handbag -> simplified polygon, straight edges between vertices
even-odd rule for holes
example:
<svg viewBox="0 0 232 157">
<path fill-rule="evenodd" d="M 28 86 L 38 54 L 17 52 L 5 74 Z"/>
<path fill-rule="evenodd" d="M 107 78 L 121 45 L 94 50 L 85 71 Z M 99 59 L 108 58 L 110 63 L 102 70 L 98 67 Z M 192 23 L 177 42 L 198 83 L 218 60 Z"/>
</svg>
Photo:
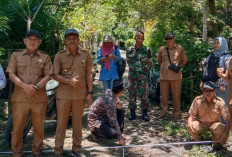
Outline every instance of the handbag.
<svg viewBox="0 0 232 157">
<path fill-rule="evenodd" d="M 177 65 L 171 62 L 170 57 L 169 51 L 167 46 L 166 50 L 167 48 L 167 52 L 170 64 L 169 63 L 168 69 L 172 70 L 177 73 L 178 73 L 181 68 L 181 67 L 178 63 Z"/>
<path fill-rule="evenodd" d="M 118 74 L 118 76 L 120 79 L 123 75 L 125 71 L 126 67 L 126 61 L 122 56 L 119 62 L 116 62 Z M 116 56 L 120 56 L 119 55 L 118 53 L 120 52 L 116 50 L 119 48 L 115 46 L 115 52 Z"/>
</svg>

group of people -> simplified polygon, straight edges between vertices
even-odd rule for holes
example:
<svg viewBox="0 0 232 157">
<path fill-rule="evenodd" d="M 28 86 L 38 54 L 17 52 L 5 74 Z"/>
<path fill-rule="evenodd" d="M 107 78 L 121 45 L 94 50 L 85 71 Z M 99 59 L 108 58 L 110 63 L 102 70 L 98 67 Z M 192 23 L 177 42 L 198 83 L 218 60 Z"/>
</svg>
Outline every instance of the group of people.
<svg viewBox="0 0 232 157">
<path fill-rule="evenodd" d="M 231 86 L 232 62 L 232 57 L 231 57 L 226 39 L 223 37 L 218 37 L 214 39 L 214 49 L 210 55 L 206 58 L 203 65 L 203 69 L 202 80 L 200 85 L 203 95 L 199 96 L 194 99 L 189 110 L 189 117 L 187 121 L 187 130 L 195 140 L 200 140 L 205 138 L 202 135 L 203 132 L 208 131 L 212 134 L 213 148 L 217 149 L 221 149 L 228 139 L 231 127 L 232 114 L 232 90 Z M 230 36 L 229 39 L 231 47 L 232 49 L 232 36 Z"/>
<path fill-rule="evenodd" d="M 212 64 L 216 64 L 217 69 L 214 69 L 213 73 L 217 75 L 215 80 L 211 75 L 208 79 L 202 77 L 200 88 L 202 89 L 203 94 L 195 98 L 189 110 L 189 117 L 187 121 L 187 129 L 191 136 L 196 140 L 202 140 L 202 131 L 210 131 L 212 135 L 212 140 L 216 149 L 220 148 L 226 143 L 231 127 L 231 120 L 229 110 L 232 114 L 232 88 L 229 88 L 229 83 L 232 76 L 232 59 L 228 47 L 226 39 L 222 37 L 217 37 L 214 41 L 214 49 L 210 55 L 206 58 L 203 68 L 211 68 Z M 88 121 L 91 132 L 95 141 L 99 141 L 102 136 L 110 138 L 115 137 L 119 139 L 119 145 L 126 141 L 122 133 L 123 127 L 124 110 L 122 111 L 122 106 L 117 95 L 115 99 L 112 98 L 112 91 L 108 90 L 114 88 L 113 82 L 121 81 L 123 80 L 113 78 L 113 76 L 117 75 L 117 70 L 113 69 L 111 71 L 109 67 L 115 67 L 121 56 L 118 50 L 113 47 L 113 39 L 109 36 L 105 36 L 103 41 L 103 45 L 98 54 L 98 62 L 101 66 L 100 78 L 103 82 L 105 93 L 95 101 L 90 110 Z M 187 58 L 184 47 L 175 43 L 176 39 L 174 33 L 168 32 L 165 36 L 166 45 L 162 46 L 158 51 L 157 60 L 160 65 L 160 85 L 161 99 L 160 103 L 161 107 L 161 113 L 159 118 L 164 118 L 167 114 L 169 95 L 169 87 L 171 90 L 173 101 L 173 116 L 174 120 L 179 120 L 181 113 L 180 106 L 182 75 L 181 68 L 187 63 Z M 140 105 L 142 109 L 142 119 L 146 122 L 150 121 L 147 113 L 149 105 L 147 98 L 147 91 L 149 67 L 152 62 L 151 50 L 147 47 L 143 45 L 144 37 L 144 33 L 141 31 L 137 31 L 135 35 L 135 45 L 129 48 L 126 53 L 126 58 L 129 69 L 129 73 L 128 77 L 129 81 L 128 94 L 129 92 L 129 105 L 130 113 L 129 120 L 133 120 L 136 119 L 136 108 L 137 104 L 136 97 L 140 97 Z M 104 42 L 111 42 L 111 53 L 104 53 L 104 46 L 108 45 Z M 216 58 L 214 63 L 210 64 L 208 60 L 212 55 Z M 203 70 L 203 76 L 210 72 Z M 232 35 L 229 39 L 232 47 Z M 114 56 L 109 59 L 108 55 Z M 114 107 L 114 113 L 111 112 Z M 109 66 L 106 61 L 110 62 Z M 114 70 L 114 74 L 110 73 Z M 231 100 L 230 104 L 228 100 Z"/>
<path fill-rule="evenodd" d="M 54 157 L 62 157 L 64 152 L 64 140 L 70 112 L 72 113 L 73 142 L 71 156 L 75 157 L 84 156 L 81 145 L 82 139 L 82 118 L 86 104 L 90 107 L 88 117 L 88 126 L 95 141 L 99 141 L 102 137 L 113 138 L 118 138 L 120 146 L 125 144 L 125 136 L 123 135 L 124 119 L 125 112 L 118 97 L 124 93 L 123 78 L 118 76 L 117 65 L 121 58 L 120 50 L 114 43 L 113 39 L 108 35 L 104 36 L 102 45 L 98 52 L 97 62 L 101 65 L 100 77 L 99 80 L 103 82 L 104 93 L 100 96 L 92 104 L 93 86 L 93 80 L 92 73 L 95 69 L 90 54 L 79 47 L 79 32 L 75 29 L 67 29 L 64 34 L 64 40 L 66 48 L 55 55 L 53 65 L 49 55 L 37 49 L 42 42 L 40 33 L 35 30 L 28 31 L 23 41 L 26 46 L 25 49 L 16 51 L 11 55 L 6 72 L 9 74 L 9 78 L 14 84 L 14 91 L 11 99 L 13 118 L 12 149 L 14 157 L 22 157 L 23 153 L 22 149 L 23 145 L 23 131 L 29 111 L 31 113 L 33 130 L 34 131 L 32 152 L 35 157 L 39 157 L 42 153 L 44 133 L 44 119 L 48 100 L 45 89 L 45 85 L 52 77 L 60 83 L 56 91 L 57 119 L 57 124 L 55 138 Z M 194 139 L 201 140 L 200 133 L 203 130 L 208 129 L 212 132 L 214 141 L 219 141 L 222 145 L 226 142 L 230 129 L 230 116 L 229 111 L 225 104 L 232 104 L 223 98 L 219 98 L 221 93 L 226 91 L 230 91 L 226 86 L 232 76 L 232 59 L 230 59 L 227 65 L 226 61 L 220 61 L 217 71 L 220 78 L 216 84 L 209 80 L 203 81 L 201 86 L 203 95 L 196 97 L 191 106 L 189 112 L 189 117 L 187 123 L 187 129 Z M 160 118 L 164 118 L 167 114 L 169 94 L 169 88 L 170 86 L 174 102 L 173 118 L 177 121 L 180 117 L 180 103 L 182 76 L 181 68 L 187 63 L 187 58 L 184 47 L 175 43 L 175 36 L 172 32 L 168 32 L 165 36 L 166 45 L 162 46 L 158 52 L 157 60 L 160 66 L 161 113 Z M 128 90 L 129 94 L 129 103 L 130 115 L 129 120 L 136 119 L 137 94 L 140 99 L 140 105 L 142 109 L 142 118 L 145 122 L 149 121 L 148 111 L 149 105 L 147 97 L 148 75 L 152 60 L 151 50 L 147 47 L 143 45 L 144 35 L 143 31 L 137 31 L 135 35 L 135 45 L 129 48 L 126 53 L 126 58 L 129 68 L 129 86 Z M 215 54 L 225 53 L 224 39 L 220 37 L 215 39 Z M 220 94 L 216 93 L 218 87 Z M 226 54 L 222 57 L 226 58 Z"/>
</svg>

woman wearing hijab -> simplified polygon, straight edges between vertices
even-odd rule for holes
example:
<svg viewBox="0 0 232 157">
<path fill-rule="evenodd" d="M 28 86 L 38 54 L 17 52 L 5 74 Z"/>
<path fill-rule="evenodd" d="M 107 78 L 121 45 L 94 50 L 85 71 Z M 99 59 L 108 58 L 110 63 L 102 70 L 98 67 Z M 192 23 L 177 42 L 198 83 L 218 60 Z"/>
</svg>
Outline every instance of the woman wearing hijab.
<svg viewBox="0 0 232 157">
<path fill-rule="evenodd" d="M 103 42 L 101 47 L 98 51 L 97 63 L 101 65 L 100 75 L 99 80 L 103 82 L 104 90 L 105 92 L 106 90 L 107 89 L 112 89 L 114 79 L 118 78 L 117 66 L 116 62 L 119 62 L 121 58 L 120 52 L 119 49 L 114 46 L 114 44 L 113 40 L 110 35 L 105 35 L 103 39 Z"/>
<path fill-rule="evenodd" d="M 202 81 L 200 87 L 201 87 L 203 82 L 207 81 L 211 81 L 215 83 L 217 87 L 216 90 L 216 95 L 222 98 L 225 102 L 228 107 L 228 102 L 227 98 L 228 92 L 228 83 L 226 80 L 226 71 L 228 68 L 228 63 L 229 59 L 231 56 L 229 53 L 229 51 L 226 39 L 222 37 L 218 37 L 214 39 L 214 51 L 207 57 L 203 66 L 203 74 Z M 211 71 L 215 69 L 212 67 L 216 67 L 215 72 L 213 71 Z M 212 70 L 210 71 L 209 71 L 210 69 Z M 219 76 L 219 80 L 218 78 Z"/>
<path fill-rule="evenodd" d="M 228 106 L 228 102 L 227 97 L 229 89 L 228 82 L 224 79 L 223 74 L 225 74 L 225 73 L 228 68 L 228 63 L 229 59 L 231 56 L 229 52 L 229 50 L 226 39 L 223 37 L 216 37 L 214 41 L 214 50 L 215 48 L 214 54 L 216 57 L 220 57 L 219 60 L 219 68 L 217 70 L 219 78 L 220 77 L 221 77 L 216 83 L 217 86 L 216 91 L 216 95 L 220 97 L 225 101 L 226 105 L 227 106 Z"/>
<path fill-rule="evenodd" d="M 203 74 L 202 81 L 200 87 L 202 88 L 203 83 L 207 81 L 211 81 L 215 83 L 216 85 L 216 95 L 224 100 L 224 101 L 227 107 L 228 105 L 228 101 L 227 97 L 229 89 L 228 90 L 229 87 L 228 82 L 225 80 L 227 79 L 226 72 L 228 68 L 228 62 L 231 56 L 229 53 L 229 51 L 226 39 L 222 37 L 216 37 L 214 40 L 214 46 L 213 44 L 214 50 L 211 54 L 207 57 L 203 66 Z M 225 123 L 225 122 L 222 117 L 222 122 Z M 211 71 L 213 70 L 215 70 L 215 71 Z M 216 69 L 213 68 L 215 67 Z M 219 80 L 218 78 L 219 76 Z"/>
</svg>

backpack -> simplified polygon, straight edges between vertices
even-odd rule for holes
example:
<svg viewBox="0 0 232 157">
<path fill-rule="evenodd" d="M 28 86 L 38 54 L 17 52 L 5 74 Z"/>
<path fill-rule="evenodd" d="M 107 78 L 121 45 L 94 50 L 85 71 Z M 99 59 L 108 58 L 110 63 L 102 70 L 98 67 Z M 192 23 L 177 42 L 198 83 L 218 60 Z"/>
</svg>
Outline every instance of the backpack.
<svg viewBox="0 0 232 157">
<path fill-rule="evenodd" d="M 219 77 L 217 74 L 217 69 L 219 66 L 219 61 L 220 57 L 222 57 L 224 55 L 230 54 L 228 53 L 224 53 L 226 54 L 222 54 L 221 56 L 217 57 L 213 54 L 212 54 L 208 57 L 206 59 L 203 65 L 202 72 L 202 82 L 210 81 L 214 82 L 214 83 L 218 81 Z"/>
<path fill-rule="evenodd" d="M 126 58 L 125 60 L 122 56 L 119 62 L 116 62 L 117 66 L 118 76 L 120 79 L 122 77 L 125 71 L 126 65 Z M 115 46 L 115 50 L 117 53 L 116 49 L 119 49 L 117 48 L 119 47 Z"/>
</svg>

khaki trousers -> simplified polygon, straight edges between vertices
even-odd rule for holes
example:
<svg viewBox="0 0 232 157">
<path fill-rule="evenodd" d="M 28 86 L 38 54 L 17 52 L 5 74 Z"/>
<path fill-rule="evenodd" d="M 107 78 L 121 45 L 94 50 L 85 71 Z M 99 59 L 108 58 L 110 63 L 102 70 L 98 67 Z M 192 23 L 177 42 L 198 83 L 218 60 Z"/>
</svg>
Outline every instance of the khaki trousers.
<svg viewBox="0 0 232 157">
<path fill-rule="evenodd" d="M 232 81 L 228 81 L 228 86 L 229 88 L 227 97 L 228 103 L 232 98 Z"/>
<path fill-rule="evenodd" d="M 13 123 L 13 130 L 11 143 L 12 145 L 13 156 L 15 157 L 19 157 L 23 156 L 23 150 L 22 152 L 23 142 L 23 133 L 24 127 L 26 123 L 29 111 L 31 112 L 32 123 L 33 129 L 33 143 L 32 150 L 33 154 L 41 154 L 42 152 L 43 145 L 44 131 L 44 119 L 46 111 L 47 106 L 47 102 L 39 102 L 41 103 L 35 102 L 37 103 L 31 102 L 12 102 Z"/>
<path fill-rule="evenodd" d="M 169 87 L 171 87 L 172 97 L 173 97 L 174 105 L 173 103 L 174 110 L 173 112 L 174 116 L 179 116 L 180 114 L 180 106 L 181 92 L 181 88 L 182 80 L 160 80 L 160 86 L 161 98 L 161 102 L 162 114 L 166 114 L 168 107 L 169 91 Z"/>
<path fill-rule="evenodd" d="M 72 150 L 75 151 L 80 151 L 82 148 L 81 144 L 82 140 L 82 117 L 84 112 L 85 104 L 86 99 L 72 100 L 65 100 L 61 99 L 63 100 L 56 100 L 57 110 L 57 125 L 55 139 L 55 149 L 54 147 L 55 154 L 63 154 L 64 150 L 63 148 L 65 137 L 66 130 L 70 113 L 71 110 L 72 112 L 72 122 L 73 134 L 72 132 L 73 143 Z"/>
<path fill-rule="evenodd" d="M 218 141 L 221 135 L 224 133 L 226 128 L 225 125 L 220 122 L 217 122 L 210 125 L 209 126 L 204 124 L 204 123 L 197 121 L 193 121 L 193 130 L 188 129 L 188 131 L 195 140 L 200 141 L 201 139 L 201 137 L 199 135 L 200 132 L 205 130 L 209 130 L 212 134 L 212 139 L 210 140 L 214 141 Z"/>
</svg>

